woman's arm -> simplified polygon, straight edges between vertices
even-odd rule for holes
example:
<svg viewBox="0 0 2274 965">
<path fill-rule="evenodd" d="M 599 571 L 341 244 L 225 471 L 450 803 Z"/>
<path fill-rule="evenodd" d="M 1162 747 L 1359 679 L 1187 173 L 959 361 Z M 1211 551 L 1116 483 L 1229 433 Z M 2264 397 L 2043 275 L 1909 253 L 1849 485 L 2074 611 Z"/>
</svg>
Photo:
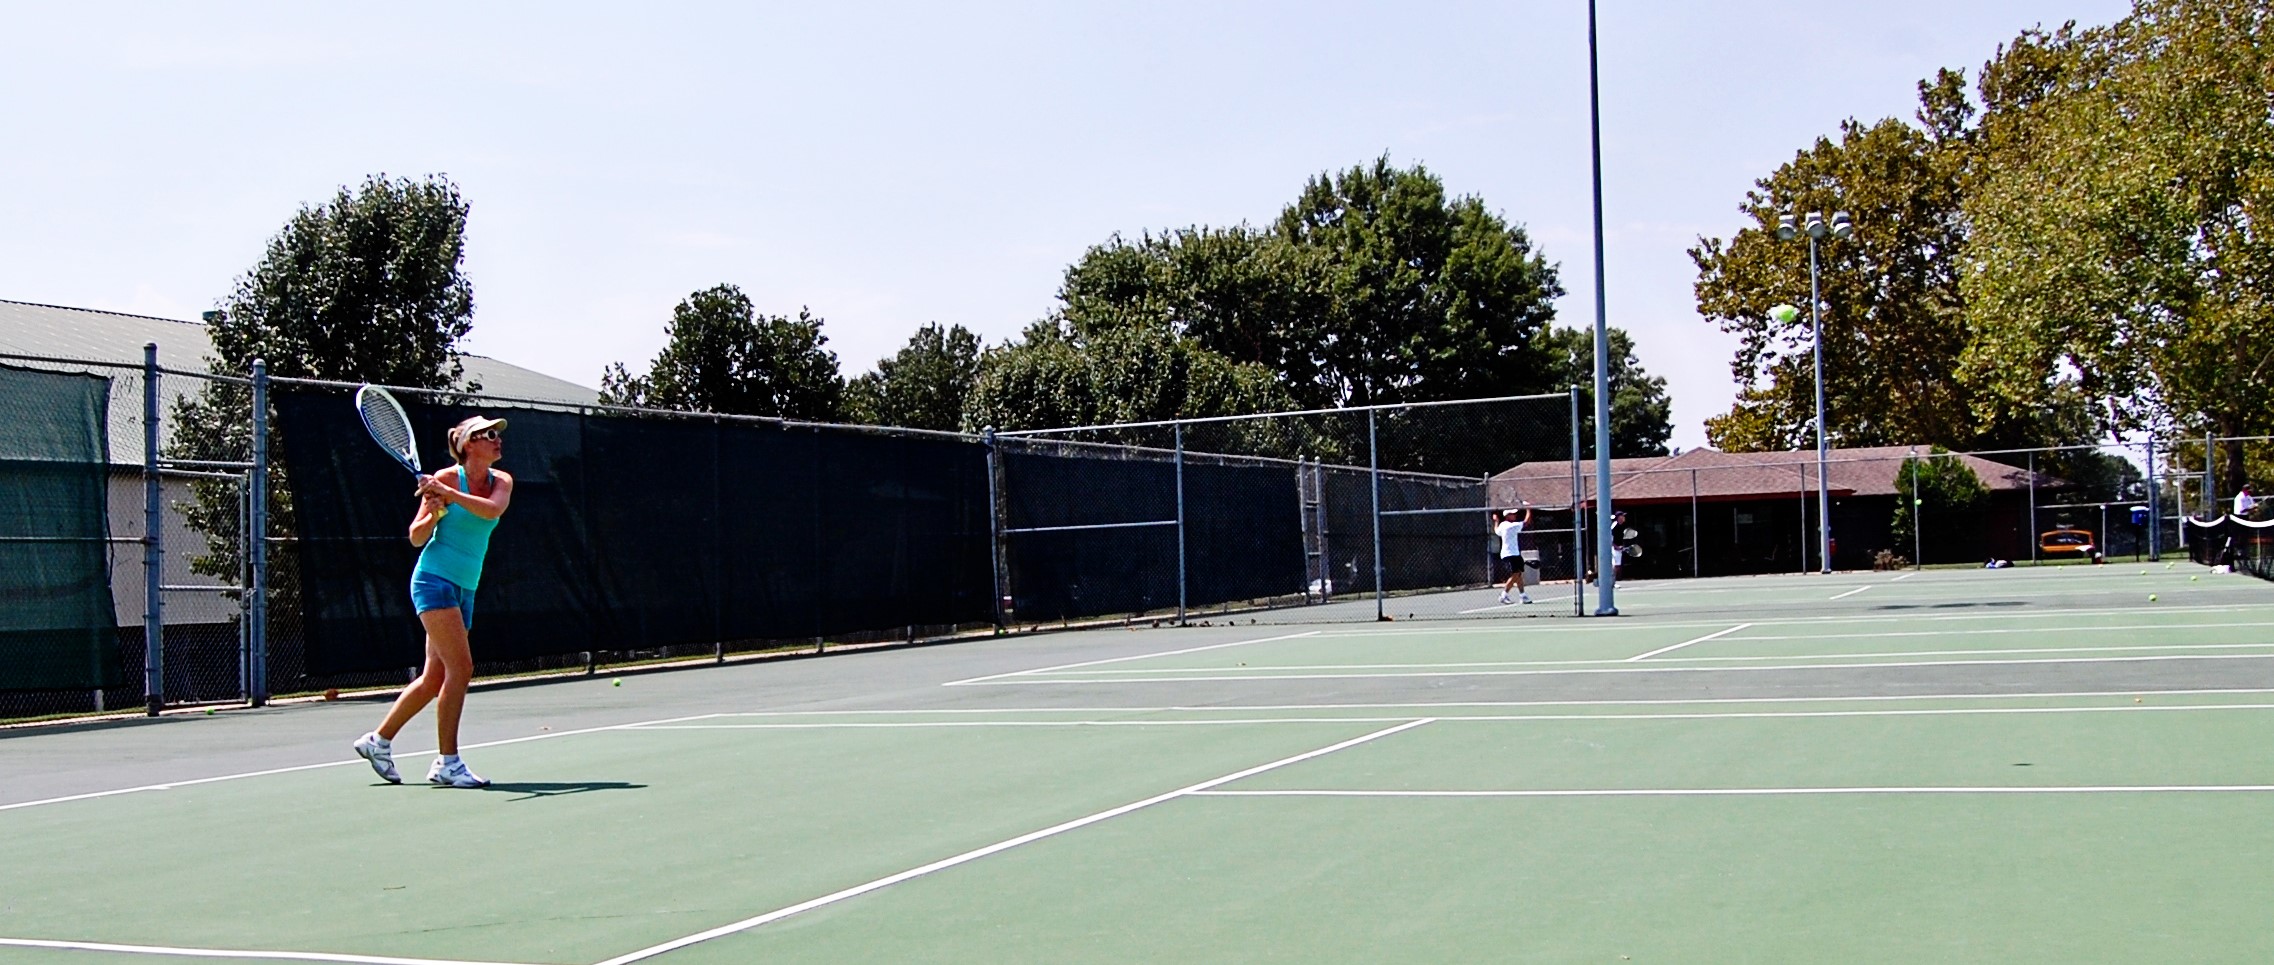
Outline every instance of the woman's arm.
<svg viewBox="0 0 2274 965">
<path fill-rule="evenodd" d="M 445 481 L 445 475 L 461 473 L 462 469 L 454 467 L 445 470 L 421 484 L 420 492 L 462 507 L 477 516 L 486 519 L 496 519 L 504 513 L 510 504 L 513 480 L 506 472 L 491 470 L 497 484 L 487 498 L 459 491 L 455 484 L 455 475 Z"/>
<path fill-rule="evenodd" d="M 440 501 L 422 492 L 420 510 L 410 525 L 409 538 L 412 544 L 417 547 L 423 547 L 431 538 L 435 528 L 439 521 L 439 515 L 442 505 Z"/>
</svg>

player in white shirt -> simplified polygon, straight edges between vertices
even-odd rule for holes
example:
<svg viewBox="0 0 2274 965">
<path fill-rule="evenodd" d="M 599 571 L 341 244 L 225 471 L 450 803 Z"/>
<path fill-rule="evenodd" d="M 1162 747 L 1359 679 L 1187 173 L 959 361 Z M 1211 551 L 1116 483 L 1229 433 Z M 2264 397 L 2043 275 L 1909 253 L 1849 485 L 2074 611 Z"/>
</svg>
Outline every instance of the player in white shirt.
<svg viewBox="0 0 2274 965">
<path fill-rule="evenodd" d="M 1531 520 L 1531 511 L 1528 505 L 1519 510 L 1506 510 L 1499 514 L 1499 521 L 1493 530 L 1500 538 L 1500 564 L 1506 573 L 1498 602 L 1505 604 L 1512 602 L 1509 596 L 1510 591 L 1517 593 L 1522 603 L 1529 604 L 1533 602 L 1525 591 L 1525 569 L 1520 547 L 1520 534 Z"/>
<path fill-rule="evenodd" d="M 2236 494 L 2233 501 L 2233 516 L 2239 519 L 2249 519 L 2257 503 L 2248 485 L 2244 485 Z"/>
</svg>

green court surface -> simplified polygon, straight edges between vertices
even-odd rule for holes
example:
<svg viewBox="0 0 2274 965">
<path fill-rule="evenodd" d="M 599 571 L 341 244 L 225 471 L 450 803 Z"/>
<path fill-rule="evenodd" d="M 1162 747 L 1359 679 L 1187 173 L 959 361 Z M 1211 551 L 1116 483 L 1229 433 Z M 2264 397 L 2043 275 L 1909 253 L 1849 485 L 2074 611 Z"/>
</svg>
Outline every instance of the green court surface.
<svg viewBox="0 0 2274 965">
<path fill-rule="evenodd" d="M 171 960 L 403 963 L 1126 962 L 2268 961 L 2274 946 L 2274 585 L 2163 565 L 1691 581 L 1623 587 L 1618 619 L 1533 618 L 1520 608 L 1461 621 L 1052 633 L 810 660 L 477 691 L 469 701 L 469 760 L 499 783 L 481 792 L 383 784 L 341 751 L 379 705 L 286 707 L 241 716 L 231 756 L 176 738 L 161 769 L 152 745 L 230 717 L 168 719 L 141 732 L 55 727 L 0 738 L 0 758 L 80 761 L 72 775 L 0 769 L 0 962 L 113 965 Z M 1480 591 L 1421 602 L 1451 613 L 1479 605 Z M 414 781 L 427 758 L 403 755 Z"/>
</svg>

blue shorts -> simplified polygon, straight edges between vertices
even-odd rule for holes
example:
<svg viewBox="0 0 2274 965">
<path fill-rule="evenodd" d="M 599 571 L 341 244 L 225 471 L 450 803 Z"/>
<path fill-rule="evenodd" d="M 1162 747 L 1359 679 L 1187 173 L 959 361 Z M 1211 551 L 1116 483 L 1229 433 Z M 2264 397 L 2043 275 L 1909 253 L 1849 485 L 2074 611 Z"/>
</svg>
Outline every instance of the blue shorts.
<svg viewBox="0 0 2274 965">
<path fill-rule="evenodd" d="M 424 571 L 414 571 L 410 585 L 410 593 L 415 612 L 422 614 L 429 611 L 455 608 L 459 609 L 465 627 L 469 629 L 473 622 L 475 590 L 463 587 L 437 574 Z"/>
</svg>

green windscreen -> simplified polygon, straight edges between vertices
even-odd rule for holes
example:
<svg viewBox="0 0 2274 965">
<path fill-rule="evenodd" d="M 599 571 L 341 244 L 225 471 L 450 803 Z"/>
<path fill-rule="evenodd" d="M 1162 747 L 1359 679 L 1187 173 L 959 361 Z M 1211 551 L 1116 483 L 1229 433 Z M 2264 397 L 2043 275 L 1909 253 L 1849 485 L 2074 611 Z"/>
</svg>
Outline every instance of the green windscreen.
<svg viewBox="0 0 2274 965">
<path fill-rule="evenodd" d="M 116 618 L 109 579 L 106 481 L 108 380 L 97 376 L 0 367 L 0 690 L 105 687 L 120 683 Z"/>
</svg>

